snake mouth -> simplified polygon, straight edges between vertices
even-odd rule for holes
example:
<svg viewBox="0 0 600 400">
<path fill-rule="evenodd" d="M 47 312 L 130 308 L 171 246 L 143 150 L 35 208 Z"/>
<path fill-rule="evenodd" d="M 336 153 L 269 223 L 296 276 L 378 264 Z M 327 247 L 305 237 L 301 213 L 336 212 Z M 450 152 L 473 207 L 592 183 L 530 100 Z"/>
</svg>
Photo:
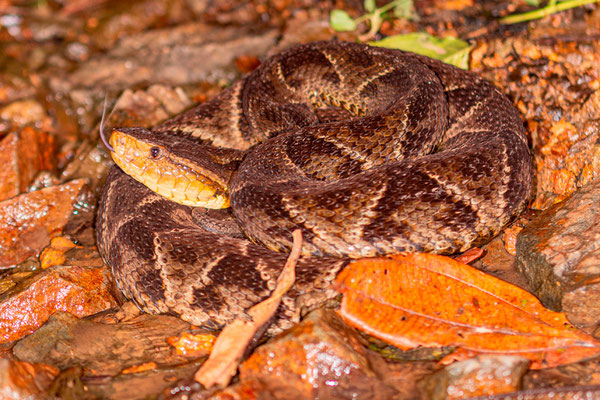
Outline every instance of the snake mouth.
<svg viewBox="0 0 600 400">
<path fill-rule="evenodd" d="M 113 149 L 111 155 L 114 161 L 124 172 L 156 193 L 180 204 L 189 206 L 219 209 L 229 207 L 229 198 L 225 188 L 205 173 L 186 160 L 170 154 L 165 147 L 142 140 L 119 130 L 113 130 L 110 137 L 109 142 Z"/>
</svg>

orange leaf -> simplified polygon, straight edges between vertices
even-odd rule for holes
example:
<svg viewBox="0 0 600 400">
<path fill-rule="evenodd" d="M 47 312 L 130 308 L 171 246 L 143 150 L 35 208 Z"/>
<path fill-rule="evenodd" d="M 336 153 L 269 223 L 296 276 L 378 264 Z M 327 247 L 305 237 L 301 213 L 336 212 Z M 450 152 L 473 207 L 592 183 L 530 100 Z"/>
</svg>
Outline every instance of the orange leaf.
<svg viewBox="0 0 600 400">
<path fill-rule="evenodd" d="M 82 247 L 78 246 L 70 240 L 63 236 L 59 236 L 51 239 L 50 245 L 45 248 L 40 255 L 40 264 L 42 269 L 46 269 L 53 266 L 62 265 L 66 260 L 65 253 L 69 250 L 76 247 Z"/>
<path fill-rule="evenodd" d="M 531 360 L 533 369 L 545 368 L 573 362 L 600 354 L 600 342 L 583 332 L 577 330 L 568 322 L 563 314 L 545 309 L 533 295 L 515 286 L 447 257 L 424 254 L 407 254 L 389 258 L 363 259 L 352 263 L 340 273 L 336 281 L 340 291 L 344 293 L 340 313 L 348 323 L 370 334 L 404 349 L 419 347 L 455 346 L 459 349 L 444 362 L 465 358 L 484 353 L 497 353 L 521 355 Z"/>
<path fill-rule="evenodd" d="M 168 343 L 175 348 L 176 354 L 187 356 L 202 356 L 210 353 L 214 345 L 216 337 L 215 335 L 207 333 L 196 334 L 192 334 L 188 332 L 183 332 L 180 336 L 166 338 Z"/>
<path fill-rule="evenodd" d="M 455 257 L 454 256 L 454 260 L 464 264 L 469 264 L 474 261 L 481 257 L 484 253 L 483 249 L 476 247 L 474 247 Z"/>
<path fill-rule="evenodd" d="M 153 361 L 144 363 L 131 367 L 122 370 L 122 374 L 132 374 L 158 369 L 157 364 Z"/>
</svg>

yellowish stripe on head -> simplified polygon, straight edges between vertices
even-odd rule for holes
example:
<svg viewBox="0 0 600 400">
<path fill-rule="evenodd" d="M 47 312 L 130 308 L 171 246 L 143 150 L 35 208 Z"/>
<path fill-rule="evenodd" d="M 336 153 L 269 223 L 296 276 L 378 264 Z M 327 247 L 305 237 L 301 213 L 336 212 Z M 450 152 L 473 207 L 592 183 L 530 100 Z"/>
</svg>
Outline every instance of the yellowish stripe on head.
<svg viewBox="0 0 600 400">
<path fill-rule="evenodd" d="M 220 184 L 206 176 L 206 171 L 197 171 L 188 161 L 166 153 L 164 148 L 145 142 L 118 130 L 113 130 L 109 141 L 114 150 L 111 155 L 116 164 L 126 173 L 155 192 L 171 200 L 184 205 L 195 206 L 217 209 L 229 207 L 229 199 L 227 194 Z M 154 154 L 159 154 L 155 158 Z"/>
</svg>

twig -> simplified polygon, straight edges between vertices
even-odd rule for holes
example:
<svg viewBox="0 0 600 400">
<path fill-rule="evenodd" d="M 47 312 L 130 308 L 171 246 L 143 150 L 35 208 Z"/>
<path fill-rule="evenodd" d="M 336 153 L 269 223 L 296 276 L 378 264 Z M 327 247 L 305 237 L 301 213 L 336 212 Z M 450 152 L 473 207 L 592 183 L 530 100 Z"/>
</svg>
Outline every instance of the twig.
<svg viewBox="0 0 600 400">
<path fill-rule="evenodd" d="M 524 13 L 515 15 L 511 15 L 500 19 L 500 23 L 505 24 L 512 24 L 542 18 L 548 15 L 569 9 L 588 4 L 596 3 L 600 0 L 568 0 L 561 2 L 551 1 L 547 6 L 539 9 Z"/>
</svg>

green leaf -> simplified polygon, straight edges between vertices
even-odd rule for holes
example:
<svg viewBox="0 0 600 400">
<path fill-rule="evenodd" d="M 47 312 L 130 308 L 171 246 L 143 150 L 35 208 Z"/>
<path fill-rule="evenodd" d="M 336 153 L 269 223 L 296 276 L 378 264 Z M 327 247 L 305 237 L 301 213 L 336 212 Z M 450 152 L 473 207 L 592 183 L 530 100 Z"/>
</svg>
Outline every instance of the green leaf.
<svg viewBox="0 0 600 400">
<path fill-rule="evenodd" d="M 350 16 L 347 12 L 342 10 L 335 9 L 330 12 L 330 24 L 333 29 L 337 31 L 352 31 L 356 29 L 356 22 Z"/>
<path fill-rule="evenodd" d="M 394 15 L 398 18 L 404 18 L 410 20 L 418 20 L 419 18 L 418 14 L 417 14 L 412 0 L 400 0 L 394 8 Z"/>
<path fill-rule="evenodd" d="M 463 69 L 468 69 L 468 61 L 470 52 L 473 47 L 466 42 L 454 37 L 438 38 L 429 34 L 424 32 L 413 33 L 391 36 L 376 42 L 369 43 L 374 46 L 384 47 L 398 49 L 428 56 L 456 66 Z"/>
<path fill-rule="evenodd" d="M 376 4 L 375 0 L 364 0 L 364 8 L 367 13 L 372 13 L 374 12 L 376 8 Z"/>
<path fill-rule="evenodd" d="M 541 1 L 539 0 L 525 0 L 525 3 L 531 6 L 536 6 L 536 7 L 540 5 Z"/>
</svg>

